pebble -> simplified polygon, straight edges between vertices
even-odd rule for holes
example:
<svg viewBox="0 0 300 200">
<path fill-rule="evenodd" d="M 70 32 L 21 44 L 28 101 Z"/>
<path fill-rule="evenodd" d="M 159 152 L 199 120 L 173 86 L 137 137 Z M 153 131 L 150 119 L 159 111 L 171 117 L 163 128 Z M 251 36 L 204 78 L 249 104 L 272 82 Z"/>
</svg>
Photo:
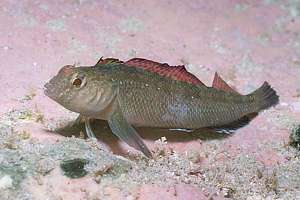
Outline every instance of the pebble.
<svg viewBox="0 0 300 200">
<path fill-rule="evenodd" d="M 13 180 L 9 175 L 5 175 L 1 178 L 0 179 L 0 189 L 4 189 L 11 188 L 13 185 Z"/>
<path fill-rule="evenodd" d="M 300 102 L 295 102 L 291 104 L 294 111 L 300 111 Z"/>
</svg>

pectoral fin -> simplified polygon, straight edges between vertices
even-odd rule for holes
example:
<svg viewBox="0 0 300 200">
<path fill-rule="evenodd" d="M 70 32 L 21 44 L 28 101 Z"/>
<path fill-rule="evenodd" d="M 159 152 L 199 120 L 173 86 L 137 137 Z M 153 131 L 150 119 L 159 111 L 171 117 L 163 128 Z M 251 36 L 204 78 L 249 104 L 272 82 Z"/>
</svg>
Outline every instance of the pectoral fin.
<svg viewBox="0 0 300 200">
<path fill-rule="evenodd" d="M 142 139 L 138 134 L 134 128 L 127 122 L 119 108 L 118 107 L 110 117 L 108 121 L 110 127 L 113 133 L 128 144 L 136 149 L 141 151 L 148 157 L 152 157 L 152 154 L 142 140 Z"/>
<path fill-rule="evenodd" d="M 76 120 L 69 125 L 69 127 L 77 126 L 81 124 L 83 121 L 85 125 L 85 130 L 88 137 L 89 138 L 96 138 L 96 137 L 92 129 L 90 122 L 90 118 L 84 116 L 80 114 L 76 119 Z"/>
<path fill-rule="evenodd" d="M 85 118 L 85 127 L 88 138 L 96 138 L 96 137 L 91 127 L 90 120 L 89 118 Z"/>
</svg>

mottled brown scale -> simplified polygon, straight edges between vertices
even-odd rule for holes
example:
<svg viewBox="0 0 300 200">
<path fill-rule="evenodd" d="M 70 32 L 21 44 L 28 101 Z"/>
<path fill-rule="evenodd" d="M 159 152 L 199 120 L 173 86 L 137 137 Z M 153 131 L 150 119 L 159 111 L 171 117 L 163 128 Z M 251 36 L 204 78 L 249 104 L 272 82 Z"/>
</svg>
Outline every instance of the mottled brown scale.
<svg viewBox="0 0 300 200">
<path fill-rule="evenodd" d="M 111 68 L 110 76 L 123 83 L 118 85 L 119 91 L 119 101 L 121 108 L 129 123 L 138 126 L 144 126 L 168 128 L 188 128 L 195 129 L 203 127 L 208 127 L 226 124 L 238 119 L 243 116 L 260 110 L 258 102 L 255 102 L 251 96 L 245 96 L 233 93 L 224 92 L 224 91 L 206 87 L 201 85 L 196 86 L 188 83 L 170 79 L 163 79 L 157 74 L 134 68 L 129 68 L 124 65 L 115 65 L 114 67 L 106 66 L 100 67 L 99 71 L 103 70 L 108 67 Z M 134 74 L 134 80 L 127 78 Z"/>
</svg>

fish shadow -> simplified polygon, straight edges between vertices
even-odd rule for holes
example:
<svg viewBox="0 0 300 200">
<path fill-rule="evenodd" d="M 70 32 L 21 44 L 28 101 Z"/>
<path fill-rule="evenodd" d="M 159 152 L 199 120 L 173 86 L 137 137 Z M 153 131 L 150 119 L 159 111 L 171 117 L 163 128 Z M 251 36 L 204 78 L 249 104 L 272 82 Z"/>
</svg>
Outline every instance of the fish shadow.
<svg viewBox="0 0 300 200">
<path fill-rule="evenodd" d="M 204 141 L 209 140 L 223 139 L 229 136 L 224 134 L 217 133 L 211 130 L 207 129 L 202 129 L 196 130 L 192 132 L 188 132 L 157 128 L 139 127 L 135 128 L 141 137 L 147 140 L 154 141 L 166 136 L 168 143 L 187 142 L 199 139 Z M 118 152 L 119 153 L 123 151 L 120 146 L 119 139 L 112 133 L 110 129 L 107 121 L 103 120 L 97 120 L 92 120 L 91 123 L 92 128 L 98 140 L 99 140 L 108 145 L 110 149 L 114 152 Z M 85 139 L 86 137 L 85 126 L 83 122 L 78 123 L 71 123 L 65 126 L 58 128 L 54 132 L 66 137 L 72 137 L 70 136 L 80 137 L 83 132 Z"/>
</svg>

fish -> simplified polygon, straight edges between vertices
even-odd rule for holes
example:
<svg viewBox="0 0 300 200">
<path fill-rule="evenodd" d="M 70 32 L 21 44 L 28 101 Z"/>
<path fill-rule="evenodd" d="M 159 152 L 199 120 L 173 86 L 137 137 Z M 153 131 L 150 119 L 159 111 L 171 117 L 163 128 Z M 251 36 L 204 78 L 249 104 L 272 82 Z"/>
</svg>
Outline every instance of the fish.
<svg viewBox="0 0 300 200">
<path fill-rule="evenodd" d="M 61 68 L 58 73 L 45 84 L 44 94 L 70 111 L 79 113 L 79 118 L 84 120 L 88 137 L 95 137 L 90 122 L 93 119 L 107 120 L 109 126 L 113 134 L 148 157 L 152 157 L 152 153 L 137 132 L 134 127 L 146 127 L 163 128 L 173 130 L 184 130 L 188 132 L 204 128 L 209 128 L 219 133 L 230 134 L 237 129 L 246 125 L 262 111 L 276 105 L 279 101 L 279 97 L 275 91 L 268 82 L 264 82 L 260 87 L 251 93 L 246 95 L 241 94 L 227 84 L 216 71 L 211 88 L 207 86 L 194 75 L 186 70 L 185 65 L 174 66 L 142 58 L 133 58 L 127 61 L 122 61 L 117 58 L 101 58 L 94 66 L 79 66 L 67 65 Z"/>
</svg>

